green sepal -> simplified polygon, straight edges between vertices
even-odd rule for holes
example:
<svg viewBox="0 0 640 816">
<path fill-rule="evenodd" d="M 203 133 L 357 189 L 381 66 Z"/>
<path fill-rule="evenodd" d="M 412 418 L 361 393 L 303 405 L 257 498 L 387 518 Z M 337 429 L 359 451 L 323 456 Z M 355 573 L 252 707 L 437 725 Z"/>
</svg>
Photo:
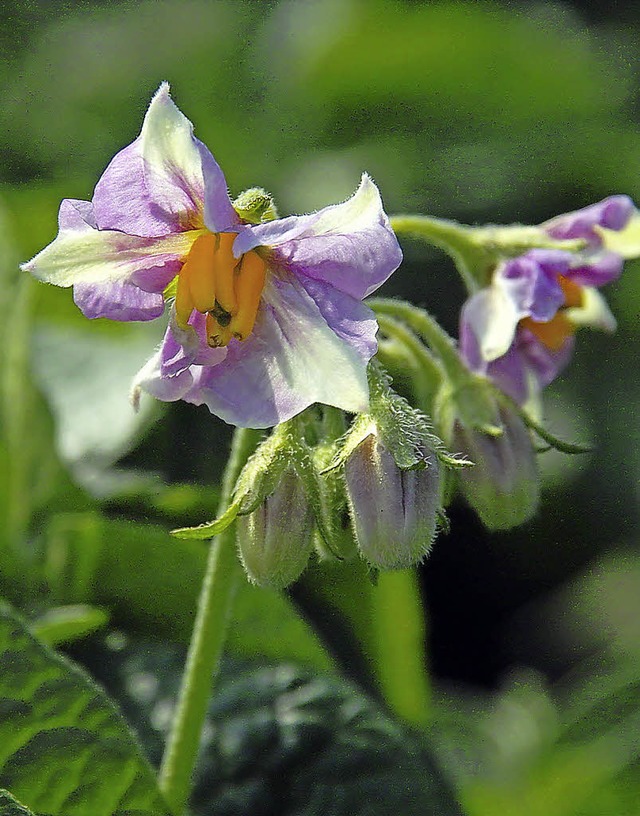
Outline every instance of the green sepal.
<svg viewBox="0 0 640 816">
<path fill-rule="evenodd" d="M 549 431 L 541 424 L 536 421 L 528 412 L 524 410 L 511 398 L 508 395 L 500 394 L 502 401 L 518 413 L 525 425 L 544 441 L 548 445 L 537 452 L 545 452 L 551 448 L 566 454 L 580 454 L 592 452 L 592 446 L 580 443 L 574 443 L 565 441 L 556 436 Z"/>
<path fill-rule="evenodd" d="M 586 247 L 586 241 L 581 239 L 558 240 L 548 235 L 541 227 L 516 224 L 504 226 L 493 225 L 478 227 L 465 225 L 454 221 L 419 215 L 398 215 L 391 218 L 391 225 L 397 234 L 410 236 L 441 248 L 453 259 L 463 280 L 471 293 L 487 285 L 493 272 L 498 264 L 508 259 L 517 257 L 533 249 L 557 249 L 572 252 L 578 252 Z"/>
<path fill-rule="evenodd" d="M 440 461 L 448 467 L 458 468 L 466 466 L 467 462 L 447 451 L 443 441 L 434 433 L 430 419 L 420 411 L 412 407 L 390 387 L 389 375 L 375 362 L 369 365 L 370 405 L 369 413 L 358 418 L 354 424 L 359 423 L 353 440 L 349 439 L 345 447 L 350 454 L 365 437 L 375 429 L 385 445 L 392 454 L 398 467 L 405 470 L 425 468 L 424 448 L 434 452 Z M 346 461 L 347 456 L 341 455 L 342 462 Z"/>
<path fill-rule="evenodd" d="M 276 427 L 272 434 L 261 443 L 242 469 L 235 486 L 231 502 L 223 515 L 212 521 L 193 527 L 179 528 L 171 531 L 171 535 L 182 539 L 205 540 L 224 531 L 238 516 L 250 513 L 258 507 L 266 497 L 273 493 L 288 462 L 290 442 L 290 423 L 284 423 Z"/>
</svg>

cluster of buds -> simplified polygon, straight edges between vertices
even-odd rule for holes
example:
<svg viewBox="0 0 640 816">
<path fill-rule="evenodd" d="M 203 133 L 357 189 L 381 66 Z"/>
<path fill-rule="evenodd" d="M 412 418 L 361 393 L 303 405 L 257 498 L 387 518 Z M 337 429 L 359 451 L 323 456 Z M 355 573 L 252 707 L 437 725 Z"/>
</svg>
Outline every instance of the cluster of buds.
<svg viewBox="0 0 640 816">
<path fill-rule="evenodd" d="M 318 428 L 318 412 L 312 412 L 280 425 L 258 448 L 239 476 L 229 510 L 219 519 L 207 525 L 175 531 L 178 536 L 204 538 L 218 533 L 235 520 L 239 555 L 249 579 L 258 585 L 283 588 L 298 578 L 314 549 L 321 558 L 361 556 L 373 570 L 404 569 L 422 561 L 431 547 L 443 514 L 443 469 L 463 467 L 466 462 L 448 454 L 441 442 L 432 432 L 427 418 L 394 392 L 384 371 L 376 364 L 369 370 L 370 410 L 357 416 L 347 431 L 341 434 L 344 422 L 334 423 L 333 439 L 325 426 Z M 345 529 L 344 519 L 347 512 L 350 521 Z"/>
</svg>

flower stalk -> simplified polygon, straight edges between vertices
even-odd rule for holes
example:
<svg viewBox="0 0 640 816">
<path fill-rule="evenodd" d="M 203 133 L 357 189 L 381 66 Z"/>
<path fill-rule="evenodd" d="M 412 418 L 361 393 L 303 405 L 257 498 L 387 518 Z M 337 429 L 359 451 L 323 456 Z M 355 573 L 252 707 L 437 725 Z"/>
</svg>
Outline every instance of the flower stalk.
<svg viewBox="0 0 640 816">
<path fill-rule="evenodd" d="M 184 671 L 174 718 L 160 769 L 159 780 L 160 787 L 174 814 L 180 816 L 184 813 L 190 791 L 193 772 L 197 757 L 204 720 L 223 651 L 235 591 L 241 571 L 235 548 L 235 532 L 233 524 L 212 540 L 198 603 L 195 622 Z M 228 505 L 235 482 L 243 466 L 255 448 L 260 437 L 259 432 L 247 429 L 236 429 L 230 457 L 225 471 L 220 510 L 222 514 Z"/>
</svg>

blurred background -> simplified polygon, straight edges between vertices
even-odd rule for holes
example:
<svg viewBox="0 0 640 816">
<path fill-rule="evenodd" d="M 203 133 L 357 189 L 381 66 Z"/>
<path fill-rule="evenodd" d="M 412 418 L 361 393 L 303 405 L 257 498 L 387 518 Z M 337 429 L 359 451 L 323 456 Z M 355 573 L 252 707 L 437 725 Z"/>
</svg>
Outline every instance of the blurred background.
<svg viewBox="0 0 640 816">
<path fill-rule="evenodd" d="M 380 186 L 388 213 L 419 212 L 474 223 L 536 223 L 618 192 L 640 199 L 639 72 L 640 5 L 629 2 L 392 2 L 388 0 L 260 1 L 59 2 L 4 0 L 0 9 L 0 228 L 4 349 L 4 507 L 8 548 L 34 538 L 23 533 L 55 512 L 58 536 L 98 502 L 107 516 L 198 523 L 214 513 L 216 486 L 226 455 L 230 428 L 191 405 L 147 405 L 134 417 L 127 402 L 129 378 L 148 355 L 161 327 L 90 323 L 73 307 L 71 292 L 19 281 L 15 268 L 55 237 L 57 208 L 61 197 L 90 198 L 94 184 L 113 155 L 137 136 L 148 101 L 162 80 L 170 80 L 174 99 L 223 167 L 232 195 L 257 184 L 273 193 L 281 214 L 307 212 L 350 196 L 365 169 Z M 557 690 L 591 660 L 625 664 L 626 675 L 615 687 L 616 706 L 640 710 L 640 561 L 638 545 L 640 453 L 638 351 L 640 292 L 639 265 L 633 262 L 606 293 L 620 324 L 616 336 L 581 333 L 572 367 L 547 393 L 546 416 L 550 428 L 562 437 L 592 443 L 592 453 L 570 458 L 546 452 L 541 458 L 545 488 L 539 517 L 510 533 L 488 534 L 461 502 L 451 508 L 451 533 L 440 538 L 420 573 L 429 617 L 429 660 L 440 688 L 498 693 L 519 684 Z M 454 335 L 464 292 L 453 267 L 440 252 L 406 241 L 404 266 L 381 291 L 427 306 Z M 21 594 L 10 566 L 5 565 L 4 592 Z M 303 586 L 292 593 L 302 607 L 309 602 Z"/>
</svg>

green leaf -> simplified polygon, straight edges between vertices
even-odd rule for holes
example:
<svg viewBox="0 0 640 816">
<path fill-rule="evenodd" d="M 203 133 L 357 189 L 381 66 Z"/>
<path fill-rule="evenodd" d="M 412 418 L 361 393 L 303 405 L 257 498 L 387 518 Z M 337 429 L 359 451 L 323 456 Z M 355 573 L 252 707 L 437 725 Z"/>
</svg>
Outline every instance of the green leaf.
<svg viewBox="0 0 640 816">
<path fill-rule="evenodd" d="M 55 607 L 47 611 L 43 615 L 31 622 L 30 627 L 38 639 L 50 646 L 73 642 L 105 627 L 109 619 L 108 613 L 103 609 L 81 604 L 61 607 Z"/>
<path fill-rule="evenodd" d="M 155 525 L 105 518 L 94 512 L 56 515 L 50 523 L 46 536 L 47 578 L 56 602 L 62 604 L 89 603 L 104 607 L 111 612 L 113 623 L 128 631 L 135 630 L 188 643 L 193 625 L 196 599 L 205 566 L 207 547 L 202 542 L 172 539 L 164 528 Z M 329 669 L 333 664 L 309 625 L 300 617 L 286 596 L 276 592 L 254 587 L 241 579 L 238 588 L 229 635 L 228 648 L 236 654 L 257 655 L 274 659 L 292 659 L 323 669 Z"/>
<path fill-rule="evenodd" d="M 56 442 L 61 458 L 71 466 L 77 479 L 86 482 L 93 478 L 95 472 L 110 466 L 133 447 L 146 427 L 159 411 L 158 403 L 150 398 L 142 400 L 140 410 L 135 412 L 130 402 L 129 395 L 132 378 L 151 354 L 160 337 L 158 324 L 143 324 L 134 326 L 123 336 L 122 332 L 97 331 L 87 320 L 82 329 L 41 324 L 33 337 L 33 361 L 36 380 L 49 401 L 56 423 Z"/>
<path fill-rule="evenodd" d="M 20 804 L 10 793 L 5 790 L 0 790 L 0 816 L 35 816 L 32 811 Z"/>
<path fill-rule="evenodd" d="M 169 813 L 158 790 L 155 778 L 132 733 L 108 699 L 81 670 L 51 651 L 33 637 L 15 614 L 4 605 L 0 611 L 0 782 L 29 807 L 52 816 L 110 816 L 134 810 L 149 816 L 162 816 Z"/>
<path fill-rule="evenodd" d="M 209 706 L 201 755 L 196 773 L 191 808 L 196 816 L 256 814 L 287 816 L 386 816 L 392 814 L 431 816 L 461 816 L 462 812 L 437 765 L 430 745 L 421 737 L 393 720 L 377 703 L 340 677 L 311 673 L 290 662 L 269 665 L 226 660 L 222 667 L 220 679 Z M 110 645 L 106 639 L 107 655 L 99 646 L 88 658 L 99 665 L 101 677 L 131 716 L 158 756 L 164 730 L 162 712 L 171 709 L 178 683 L 181 656 L 165 644 L 132 642 Z M 145 678 L 144 693 L 139 692 L 140 678 Z"/>
</svg>

